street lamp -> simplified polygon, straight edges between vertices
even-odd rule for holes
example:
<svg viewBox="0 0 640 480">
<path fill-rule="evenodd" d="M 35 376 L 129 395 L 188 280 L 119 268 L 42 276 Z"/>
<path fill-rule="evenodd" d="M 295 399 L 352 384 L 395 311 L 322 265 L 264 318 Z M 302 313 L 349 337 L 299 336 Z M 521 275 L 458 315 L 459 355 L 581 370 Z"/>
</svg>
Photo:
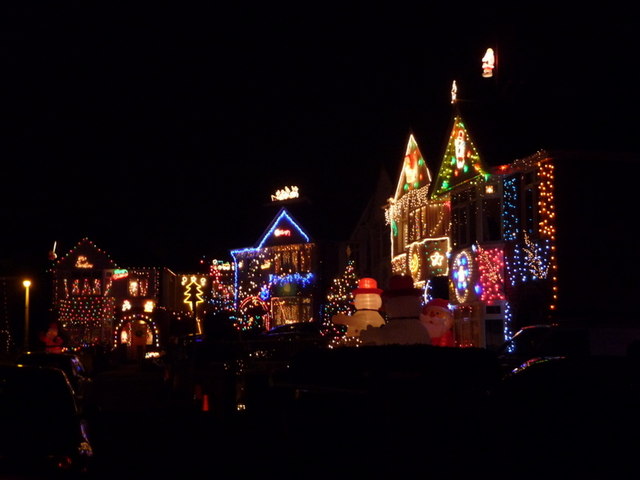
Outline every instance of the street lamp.
<svg viewBox="0 0 640 480">
<path fill-rule="evenodd" d="M 31 285 L 31 280 L 24 280 L 23 285 L 25 288 L 25 317 L 24 322 L 25 320 L 24 331 L 24 350 L 28 352 L 29 346 L 29 289 Z"/>
</svg>

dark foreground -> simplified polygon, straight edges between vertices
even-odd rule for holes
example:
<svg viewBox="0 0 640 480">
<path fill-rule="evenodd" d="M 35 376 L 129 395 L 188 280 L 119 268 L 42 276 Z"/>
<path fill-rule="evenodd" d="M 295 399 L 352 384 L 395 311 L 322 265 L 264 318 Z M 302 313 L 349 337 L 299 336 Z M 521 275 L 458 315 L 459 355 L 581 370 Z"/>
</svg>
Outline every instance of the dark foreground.
<svg viewBox="0 0 640 480">
<path fill-rule="evenodd" d="M 553 386 L 535 379 L 505 387 L 499 380 L 491 357 L 483 352 L 422 349 L 386 349 L 315 352 L 283 363 L 224 374 L 210 364 L 205 368 L 220 388 L 210 390 L 206 409 L 187 381 L 179 391 L 169 385 L 164 367 L 156 363 L 114 365 L 94 375 L 95 409 L 91 415 L 91 432 L 95 449 L 95 462 L 91 478 L 148 478 L 171 475 L 187 478 L 363 478 L 408 478 L 444 475 L 452 479 L 480 475 L 495 478 L 564 478 L 587 474 L 602 478 L 635 471 L 639 404 L 636 384 L 629 384 L 629 377 L 588 378 L 577 388 L 562 381 Z"/>
</svg>

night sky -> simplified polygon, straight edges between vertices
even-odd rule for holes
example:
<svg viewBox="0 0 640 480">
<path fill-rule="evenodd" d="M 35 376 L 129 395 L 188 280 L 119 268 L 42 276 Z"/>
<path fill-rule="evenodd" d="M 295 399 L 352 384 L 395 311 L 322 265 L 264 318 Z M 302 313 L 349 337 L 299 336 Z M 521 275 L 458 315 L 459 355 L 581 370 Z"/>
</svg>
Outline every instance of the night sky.
<svg viewBox="0 0 640 480">
<path fill-rule="evenodd" d="M 490 163 L 503 163 L 543 149 L 571 148 L 637 152 L 634 106 L 638 82 L 636 33 L 631 14 L 610 6 L 608 11 L 528 10 L 520 4 L 504 9 L 470 6 L 425 7 L 423 2 L 393 2 L 393 7 L 301 2 L 295 7 L 265 1 L 234 6 L 213 3 L 144 3 L 112 2 L 16 2 L 0 10 L 1 159 L 0 217 L 2 221 L 0 276 L 44 271 L 48 267 L 47 254 L 55 242 L 62 255 L 86 236 L 122 266 L 166 266 L 178 272 L 198 268 L 199 258 L 224 258 L 231 249 L 254 245 L 277 210 L 267 205 L 272 192 L 287 185 L 298 185 L 316 214 L 312 225 L 303 225 L 313 237 L 346 239 L 368 200 L 381 167 L 396 181 L 409 133 L 413 132 L 432 172 L 439 164 L 453 113 L 449 93 L 453 79 L 458 83 L 459 106 L 482 158 Z M 481 57 L 488 46 L 498 51 L 498 70 L 492 80 L 481 77 Z"/>
</svg>

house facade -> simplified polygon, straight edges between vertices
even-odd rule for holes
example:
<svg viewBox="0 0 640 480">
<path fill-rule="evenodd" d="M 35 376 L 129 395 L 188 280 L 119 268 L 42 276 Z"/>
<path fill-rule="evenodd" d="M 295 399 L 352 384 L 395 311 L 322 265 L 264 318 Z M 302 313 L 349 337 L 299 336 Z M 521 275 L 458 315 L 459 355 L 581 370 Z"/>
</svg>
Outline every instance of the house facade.
<svg viewBox="0 0 640 480">
<path fill-rule="evenodd" d="M 311 321 L 316 316 L 317 270 L 316 245 L 284 206 L 275 216 L 255 246 L 231 251 L 233 262 L 232 270 L 234 274 L 234 306 L 241 329 L 267 329 L 284 324 Z"/>
<path fill-rule="evenodd" d="M 123 351 L 123 355 L 134 357 L 141 351 L 157 350 L 166 343 L 177 323 L 190 323 L 188 330 L 194 331 L 198 324 L 198 314 L 209 296 L 209 275 L 191 274 L 179 275 L 166 268 L 144 267 L 122 268 L 104 251 L 87 238 L 83 238 L 63 256 L 54 258 L 50 269 L 52 284 L 52 316 L 62 327 L 67 335 L 69 347 L 81 347 L 101 345 L 109 349 L 116 348 Z"/>
<path fill-rule="evenodd" d="M 414 137 L 410 135 L 394 197 L 390 199 L 386 207 L 387 222 L 392 242 L 392 269 L 394 273 L 410 275 L 416 286 L 423 289 L 425 301 L 435 297 L 447 299 L 454 314 L 454 336 L 457 347 L 491 347 L 500 345 L 521 325 L 549 322 L 557 305 L 557 272 L 555 226 L 554 163 L 552 156 L 540 151 L 524 159 L 518 159 L 507 165 L 487 166 L 482 160 L 460 115 L 456 113 L 437 175 L 433 181 L 427 164 Z"/>
</svg>

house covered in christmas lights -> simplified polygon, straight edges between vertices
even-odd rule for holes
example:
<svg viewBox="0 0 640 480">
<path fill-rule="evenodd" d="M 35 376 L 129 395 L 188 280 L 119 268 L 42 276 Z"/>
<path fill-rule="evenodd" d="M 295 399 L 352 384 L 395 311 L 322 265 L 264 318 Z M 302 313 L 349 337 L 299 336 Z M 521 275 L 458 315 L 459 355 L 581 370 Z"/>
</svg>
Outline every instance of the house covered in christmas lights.
<svg viewBox="0 0 640 480">
<path fill-rule="evenodd" d="M 202 293 L 209 281 L 207 277 L 204 281 L 197 275 L 177 275 L 167 268 L 120 268 L 110 256 L 87 238 L 83 238 L 64 256 L 54 258 L 50 270 L 52 277 L 52 310 L 54 319 L 62 326 L 68 337 L 69 347 L 83 347 L 99 344 L 109 348 L 123 348 L 133 355 L 138 346 L 147 350 L 158 349 L 166 342 L 172 323 L 181 316 L 192 316 L 192 311 L 201 303 Z"/>
<path fill-rule="evenodd" d="M 456 111 L 440 167 L 434 182 L 414 137 L 410 135 L 395 195 L 386 205 L 386 217 L 391 237 L 393 272 L 412 276 L 416 286 L 424 289 L 425 300 L 436 297 L 448 299 L 454 314 L 454 333 L 457 346 L 493 347 L 501 344 L 520 325 L 549 322 L 556 306 L 557 292 L 554 185 L 554 162 L 551 156 L 541 151 L 506 165 L 491 168 L 485 165 L 471 138 L 460 113 Z"/>
<path fill-rule="evenodd" d="M 237 314 L 242 329 L 268 329 L 278 325 L 314 320 L 316 306 L 316 245 L 286 208 L 282 206 L 254 247 L 232 250 L 234 281 L 234 308 Z"/>
</svg>

